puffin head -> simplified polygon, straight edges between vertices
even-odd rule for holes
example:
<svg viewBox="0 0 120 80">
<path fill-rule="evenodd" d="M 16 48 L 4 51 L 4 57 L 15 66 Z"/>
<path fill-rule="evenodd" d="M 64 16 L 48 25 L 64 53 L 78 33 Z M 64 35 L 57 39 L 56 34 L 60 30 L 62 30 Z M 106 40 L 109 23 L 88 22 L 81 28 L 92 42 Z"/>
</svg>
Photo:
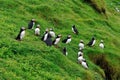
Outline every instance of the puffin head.
<svg viewBox="0 0 120 80">
<path fill-rule="evenodd" d="M 36 28 L 40 28 L 40 27 L 39 23 L 36 27 Z"/>
</svg>

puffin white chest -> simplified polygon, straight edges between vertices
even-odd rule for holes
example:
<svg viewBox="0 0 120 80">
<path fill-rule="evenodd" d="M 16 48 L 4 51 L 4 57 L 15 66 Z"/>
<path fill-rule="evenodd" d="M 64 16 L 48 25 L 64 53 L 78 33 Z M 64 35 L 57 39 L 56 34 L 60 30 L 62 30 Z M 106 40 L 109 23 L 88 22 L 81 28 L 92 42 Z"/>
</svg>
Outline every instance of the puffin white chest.
<svg viewBox="0 0 120 80">
<path fill-rule="evenodd" d="M 101 44 L 100 42 L 99 47 L 103 49 L 104 48 L 104 44 L 102 42 Z"/>
<path fill-rule="evenodd" d="M 83 52 L 79 51 L 78 53 L 78 57 L 81 55 L 83 55 Z"/>
<path fill-rule="evenodd" d="M 70 43 L 71 42 L 71 38 L 69 39 L 67 39 L 66 44 Z"/>
<path fill-rule="evenodd" d="M 93 47 L 95 45 L 96 41 L 97 40 L 93 40 L 92 45 Z"/>
<path fill-rule="evenodd" d="M 57 44 L 60 40 L 60 38 L 56 38 L 56 40 L 54 44 Z"/>
<path fill-rule="evenodd" d="M 35 29 L 35 34 L 40 34 L 40 29 L 38 28 Z"/>
<path fill-rule="evenodd" d="M 83 62 L 81 63 L 84 68 L 88 69 L 87 63 L 85 62 Z"/>
<path fill-rule="evenodd" d="M 55 37 L 55 33 L 52 31 L 50 31 L 49 34 L 53 37 Z"/>
<path fill-rule="evenodd" d="M 82 62 L 83 58 L 84 60 L 83 56 L 79 56 L 81 57 L 78 57 L 78 61 L 81 62 Z"/>
<path fill-rule="evenodd" d="M 66 52 L 65 54 L 67 57 L 68 53 L 68 52 Z"/>
<path fill-rule="evenodd" d="M 75 34 L 74 28 L 72 28 L 72 30 Z"/>
<path fill-rule="evenodd" d="M 44 40 L 45 42 L 48 36 L 48 33 L 47 32 L 44 36 Z"/>
<path fill-rule="evenodd" d="M 34 21 L 33 24 L 32 29 L 34 29 L 35 23 Z"/>
<path fill-rule="evenodd" d="M 20 35 L 20 39 L 22 39 L 25 35 L 25 31 L 22 31 Z"/>
<path fill-rule="evenodd" d="M 84 49 L 84 44 L 83 43 L 79 43 L 79 48 L 80 50 Z"/>
</svg>

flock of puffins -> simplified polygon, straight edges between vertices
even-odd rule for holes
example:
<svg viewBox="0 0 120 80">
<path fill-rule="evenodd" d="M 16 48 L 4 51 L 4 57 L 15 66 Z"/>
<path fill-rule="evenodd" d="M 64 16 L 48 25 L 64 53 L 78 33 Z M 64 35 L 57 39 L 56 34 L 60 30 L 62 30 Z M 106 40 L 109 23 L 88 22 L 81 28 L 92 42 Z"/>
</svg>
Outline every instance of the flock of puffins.
<svg viewBox="0 0 120 80">
<path fill-rule="evenodd" d="M 54 31 L 51 27 L 50 29 L 46 29 L 46 30 L 43 35 L 41 39 L 42 41 L 46 43 L 47 46 L 51 46 L 54 45 L 55 47 L 59 47 L 57 46 L 61 39 L 61 34 L 60 34 L 56 36 Z M 82 40 L 80 40 L 80 42 L 78 46 L 79 47 L 78 56 L 78 63 L 82 65 L 85 69 L 88 69 L 88 65 L 84 57 L 83 56 L 84 45 L 84 41 Z M 20 41 L 24 38 L 26 29 L 25 27 L 21 27 L 20 30 L 20 31 L 17 37 L 16 36 L 16 40 Z M 28 24 L 28 29 L 32 29 L 32 31 L 35 25 L 36 20 L 34 19 L 32 19 Z M 71 35 L 69 35 L 64 39 L 62 40 L 62 44 L 63 43 L 67 44 L 71 42 L 72 38 L 71 39 Z M 40 34 L 40 25 L 38 24 L 34 30 L 34 34 L 37 36 L 41 35 Z M 92 38 L 88 43 L 87 45 L 90 47 L 94 46 L 96 42 L 95 37 L 92 37 Z M 77 35 L 78 35 L 79 32 L 78 31 L 76 27 L 75 26 L 74 24 L 72 27 L 72 32 Z M 65 46 L 63 49 L 63 53 L 66 57 L 68 54 L 67 49 Z M 99 46 L 101 49 L 104 49 L 104 45 L 103 40 L 101 40 Z M 56 38 L 53 40 L 52 42 L 52 38 Z"/>
</svg>

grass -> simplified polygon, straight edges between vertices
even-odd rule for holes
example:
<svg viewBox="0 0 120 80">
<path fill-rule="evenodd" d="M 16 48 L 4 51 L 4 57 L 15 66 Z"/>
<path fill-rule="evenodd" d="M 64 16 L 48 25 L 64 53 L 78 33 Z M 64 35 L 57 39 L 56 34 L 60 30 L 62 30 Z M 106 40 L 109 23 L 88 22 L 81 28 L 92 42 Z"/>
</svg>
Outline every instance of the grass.
<svg viewBox="0 0 120 80">
<path fill-rule="evenodd" d="M 90 55 L 99 55 L 103 54 L 106 56 L 105 59 L 113 69 L 115 72 L 113 76 L 112 75 L 112 80 L 119 80 L 120 78 L 120 70 L 119 66 L 120 62 L 119 63 L 120 57 L 119 51 L 120 45 L 119 37 L 120 33 L 120 25 L 119 20 L 120 22 L 120 17 L 119 13 L 114 10 L 114 7 L 119 7 L 117 3 L 120 1 L 108 0 L 106 0 L 104 5 L 107 11 L 106 13 L 108 17 L 108 19 L 102 14 L 97 13 L 95 9 L 90 6 L 89 4 L 85 3 L 81 0 L 50 0 L 47 2 L 44 0 L 33 0 L 15 1 L 1 0 L 0 3 L 1 3 L 0 8 L 0 21 L 1 19 L 0 28 L 0 33 L 1 31 L 0 38 L 0 80 L 97 80 L 95 79 L 104 80 L 105 76 L 104 70 L 100 67 L 94 63 L 95 59 L 91 59 Z M 54 46 L 50 47 L 46 46 L 47 45 L 40 40 L 46 28 L 51 28 L 51 27 L 55 29 L 56 34 L 62 34 L 62 40 L 69 34 L 73 35 L 72 36 L 72 40 L 70 44 L 66 45 L 61 42 L 59 44 L 60 48 L 55 48 Z M 78 44 L 81 38 L 82 39 L 83 39 L 86 45 L 93 35 L 96 39 L 97 40 L 96 45 L 92 48 L 85 46 L 84 55 L 89 65 L 89 70 L 85 70 L 80 64 L 77 64 L 77 60 Z M 35 18 L 37 22 L 35 23 L 41 25 L 41 33 L 39 37 L 34 36 L 34 31 L 32 30 L 26 30 L 26 34 L 24 38 L 21 42 L 14 40 L 17 35 L 21 26 L 23 26 L 27 28 L 28 22 L 33 18 Z M 73 24 L 75 24 L 80 34 L 76 35 L 72 33 L 71 28 Z M 101 39 L 103 39 L 105 43 L 105 49 L 103 50 L 99 49 L 98 45 Z M 68 51 L 68 55 L 67 57 L 62 54 L 62 50 L 63 46 L 66 46 Z M 102 2 L 102 1 L 99 3 L 95 2 L 99 6 L 101 6 Z"/>
</svg>

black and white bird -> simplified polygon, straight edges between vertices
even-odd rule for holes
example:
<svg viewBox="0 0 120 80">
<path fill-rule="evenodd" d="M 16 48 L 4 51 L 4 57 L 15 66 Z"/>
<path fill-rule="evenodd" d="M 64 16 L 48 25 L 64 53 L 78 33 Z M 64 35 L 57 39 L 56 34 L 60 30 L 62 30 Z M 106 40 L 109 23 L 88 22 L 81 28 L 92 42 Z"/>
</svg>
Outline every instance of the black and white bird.
<svg viewBox="0 0 120 80">
<path fill-rule="evenodd" d="M 75 26 L 74 24 L 72 27 L 72 31 L 76 34 L 78 35 L 79 32 L 78 31 L 76 27 Z"/>
<path fill-rule="evenodd" d="M 51 44 L 56 45 L 60 42 L 61 36 L 60 34 L 58 35 L 57 36 L 53 42 L 53 43 Z"/>
<path fill-rule="evenodd" d="M 28 29 L 33 29 L 35 24 L 35 19 L 33 19 L 29 22 L 28 27 Z"/>
<path fill-rule="evenodd" d="M 49 30 L 47 28 L 44 34 L 41 39 L 42 41 L 46 41 L 48 37 L 49 33 Z"/>
<path fill-rule="evenodd" d="M 102 39 L 99 45 L 99 46 L 102 50 L 104 48 L 104 44 Z"/>
<path fill-rule="evenodd" d="M 78 54 L 78 58 L 81 54 L 83 57 L 83 51 L 81 50 L 79 50 Z"/>
<path fill-rule="evenodd" d="M 46 38 L 45 42 L 47 46 L 52 46 L 52 38 L 50 34 L 48 33 L 47 40 Z"/>
<path fill-rule="evenodd" d="M 78 46 L 79 46 L 79 50 L 83 50 L 84 48 L 84 44 L 83 40 L 80 40 L 80 42 Z"/>
<path fill-rule="evenodd" d="M 62 42 L 67 44 L 71 42 L 71 35 L 68 35 L 67 38 L 62 41 Z"/>
<path fill-rule="evenodd" d="M 27 30 L 23 27 L 21 27 L 20 31 L 17 37 L 16 36 L 16 40 L 22 40 L 25 35 L 25 30 Z"/>
<path fill-rule="evenodd" d="M 83 60 L 85 60 L 81 54 L 80 54 L 78 58 L 78 63 L 82 63 Z"/>
<path fill-rule="evenodd" d="M 88 65 L 85 59 L 83 59 L 81 63 L 82 66 L 86 69 L 88 69 Z"/>
<path fill-rule="evenodd" d="M 49 33 L 52 37 L 55 37 L 55 33 L 51 27 Z"/>
<path fill-rule="evenodd" d="M 95 38 L 93 36 L 92 38 L 88 44 L 86 45 L 90 46 L 94 46 L 96 42 Z"/>
<path fill-rule="evenodd" d="M 40 25 L 37 25 L 36 29 L 35 27 L 35 35 L 38 36 L 40 35 Z"/>
<path fill-rule="evenodd" d="M 68 55 L 67 48 L 65 46 L 63 49 L 63 53 L 66 57 Z"/>
</svg>

